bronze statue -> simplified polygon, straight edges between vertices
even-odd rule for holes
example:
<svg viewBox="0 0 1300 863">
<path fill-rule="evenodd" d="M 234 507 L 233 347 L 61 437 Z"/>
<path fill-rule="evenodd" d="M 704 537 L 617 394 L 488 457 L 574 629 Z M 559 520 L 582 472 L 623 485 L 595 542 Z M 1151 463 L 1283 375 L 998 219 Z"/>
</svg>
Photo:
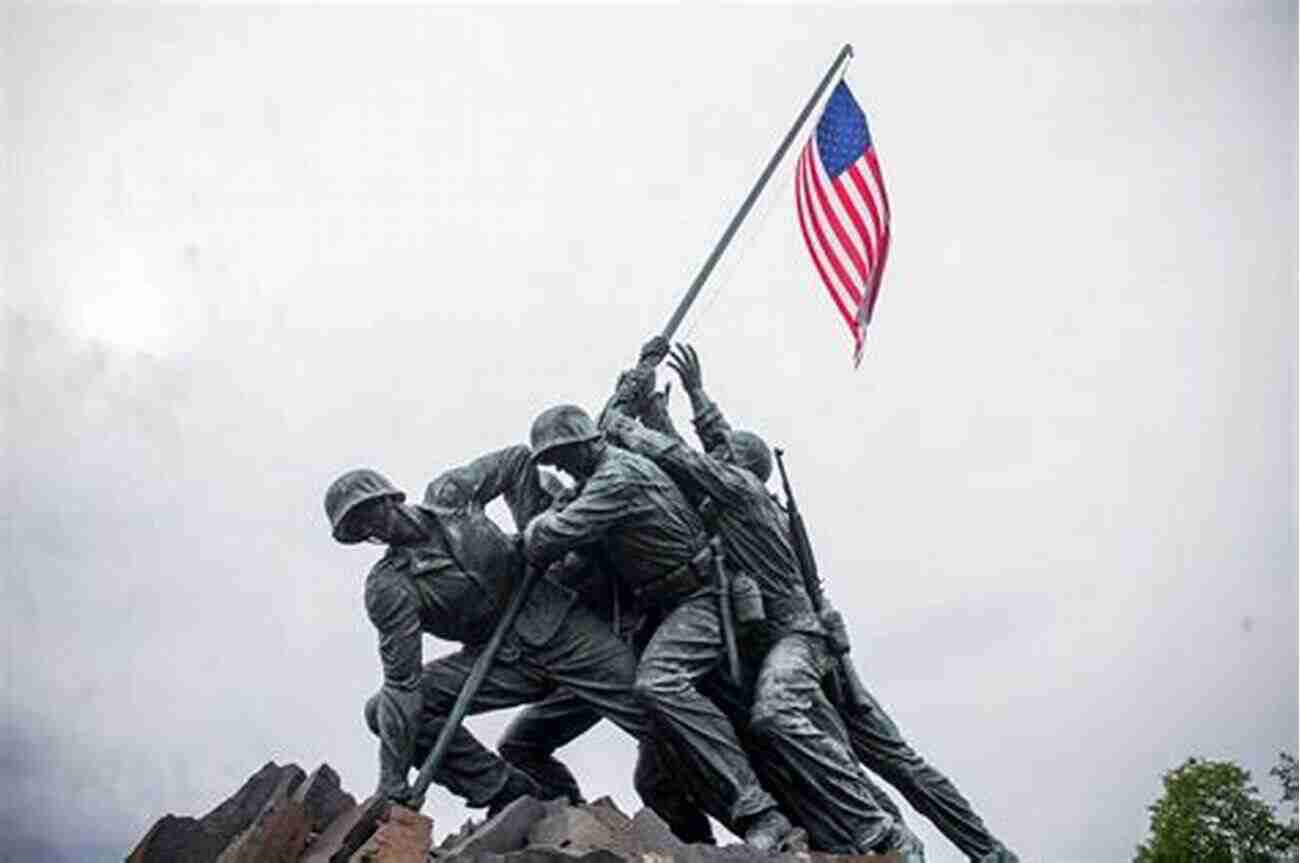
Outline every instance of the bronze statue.
<svg viewBox="0 0 1300 863">
<path fill-rule="evenodd" d="M 559 468 L 582 484 L 576 497 L 561 509 L 548 510 L 532 520 L 525 529 L 525 552 L 532 563 L 545 566 L 575 548 L 601 542 L 619 577 L 642 610 L 661 619 L 643 650 L 636 677 L 636 690 L 687 769 L 693 774 L 701 807 L 757 848 L 775 848 L 793 829 L 773 798 L 760 784 L 734 730 L 719 708 L 699 691 L 699 682 L 714 669 L 724 650 L 717 594 L 711 590 L 714 562 L 703 521 L 678 488 L 651 460 L 606 444 L 604 436 L 584 410 L 574 405 L 560 405 L 543 412 L 534 423 L 531 438 L 538 462 Z M 612 403 L 641 387 L 634 379 L 623 380 Z M 658 362 L 651 352 L 641 358 Z"/>
<path fill-rule="evenodd" d="M 431 482 L 423 505 L 406 504 L 404 494 L 373 469 L 352 470 L 337 478 L 326 493 L 325 507 L 336 540 L 346 543 L 372 540 L 388 546 L 366 580 L 366 610 L 377 630 L 385 683 L 366 708 L 367 722 L 380 739 L 380 791 L 394 801 L 418 806 L 422 801 L 408 783 L 409 770 L 423 760 L 510 595 L 519 583 L 524 565 L 517 538 L 506 535 L 482 510 L 495 497 L 503 496 L 518 524 L 548 507 L 554 499 L 542 487 L 525 445 L 498 451 L 443 474 Z M 539 581 L 504 644 L 502 660 L 494 664 L 472 704 L 472 713 L 543 700 L 560 687 L 640 740 L 650 739 L 650 722 L 634 691 L 636 660 L 630 648 L 579 602 L 573 592 L 550 578 Z M 522 794 L 542 795 L 536 782 L 486 749 L 465 728 L 458 728 L 435 780 L 475 806 L 488 806 L 491 813 Z M 422 634 L 462 643 L 462 649 L 421 666 Z"/>
<path fill-rule="evenodd" d="M 747 723 L 765 759 L 777 762 L 782 795 L 817 849 L 848 854 L 913 848 L 919 843 L 879 805 L 871 784 L 853 756 L 836 711 L 822 690 L 831 661 L 822 624 L 806 591 L 780 508 L 762 484 L 771 470 L 771 458 L 765 443 L 755 435 L 730 432 L 717 409 L 699 411 L 697 426 L 715 454 L 698 453 L 680 439 L 645 427 L 614 406 L 604 414 L 610 441 L 652 460 L 665 471 L 706 519 L 710 532 L 717 536 L 725 563 L 714 582 L 715 591 L 726 593 L 752 583 L 757 594 L 748 599 L 738 590 L 736 607 L 751 606 L 744 634 L 745 662 L 757 670 L 750 680 L 734 680 L 751 694 Z"/>
<path fill-rule="evenodd" d="M 945 775 L 924 760 L 904 739 L 895 724 L 874 696 L 864 690 L 851 702 L 837 705 L 855 756 L 866 767 L 898 790 L 913 808 L 933 823 L 938 830 L 965 854 L 978 863 L 1016 863 L 1018 858 L 993 836 L 965 798 Z M 678 376 L 692 404 L 695 427 L 704 447 L 717 457 L 749 467 L 764 482 L 771 474 L 771 459 L 760 439 L 748 432 L 734 432 L 716 404 L 705 394 L 698 355 L 691 346 L 677 344 L 668 363 Z M 794 500 L 786 489 L 790 504 Z"/>
</svg>

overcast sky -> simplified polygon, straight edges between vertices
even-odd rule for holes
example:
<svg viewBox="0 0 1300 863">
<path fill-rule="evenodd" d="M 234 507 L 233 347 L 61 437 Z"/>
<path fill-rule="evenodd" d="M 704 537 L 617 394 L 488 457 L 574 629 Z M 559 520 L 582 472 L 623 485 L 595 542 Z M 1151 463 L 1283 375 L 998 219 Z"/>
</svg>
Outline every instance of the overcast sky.
<svg viewBox="0 0 1300 863">
<path fill-rule="evenodd" d="M 597 406 L 645 338 L 659 329 L 841 43 L 857 47 L 847 78 L 868 114 L 893 204 L 895 240 L 862 369 L 800 243 L 786 161 L 683 326 L 703 358 L 706 385 L 733 419 L 785 447 L 831 594 L 851 622 L 859 670 L 918 750 L 948 773 L 1022 860 L 1096 863 L 1130 859 L 1165 771 L 1192 755 L 1239 761 L 1275 799 L 1267 769 L 1297 742 L 1297 23 L 1294 3 L 1221 7 L 962 7 L 318 9 L 5 7 L 3 21 L 3 328 L 5 534 L 0 701 L 0 858 L 120 859 L 162 813 L 205 813 L 266 761 L 332 764 L 358 797 L 375 787 L 375 747 L 360 718 L 380 671 L 360 589 L 377 549 L 333 544 L 321 508 L 323 489 L 342 469 L 371 464 L 417 494 L 437 471 L 525 438 L 534 415 L 559 400 Z M 562 752 L 593 797 L 608 793 L 633 810 L 631 739 L 605 725 Z M 436 790 L 425 807 L 442 834 L 465 817 L 459 802 Z M 958 852 L 916 816 L 933 861 L 959 861 Z M 471 723 L 491 743 L 509 714 Z"/>
</svg>

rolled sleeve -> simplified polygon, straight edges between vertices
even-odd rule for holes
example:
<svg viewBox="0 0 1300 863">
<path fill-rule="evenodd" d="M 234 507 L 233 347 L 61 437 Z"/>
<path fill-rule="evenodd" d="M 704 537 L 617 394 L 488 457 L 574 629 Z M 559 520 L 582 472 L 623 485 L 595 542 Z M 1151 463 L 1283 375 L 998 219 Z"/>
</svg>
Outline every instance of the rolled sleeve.
<svg viewBox="0 0 1300 863">
<path fill-rule="evenodd" d="M 623 447 L 654 461 L 685 491 L 698 500 L 707 495 L 722 504 L 731 505 L 743 503 L 747 489 L 744 479 L 736 475 L 736 468 L 710 456 L 695 451 L 679 440 L 640 425 L 620 415 L 611 426 L 611 433 Z"/>
<path fill-rule="evenodd" d="M 728 437 L 733 429 L 722 413 L 717 404 L 706 396 L 700 395 L 700 403 L 694 413 L 693 422 L 698 436 L 704 449 L 710 452 L 728 445 Z"/>
<path fill-rule="evenodd" d="M 538 471 L 531 462 L 531 451 L 526 445 L 520 444 L 489 453 L 463 466 L 446 471 L 430 482 L 426 490 L 425 504 L 435 509 L 457 511 L 481 510 L 496 497 L 503 495 L 517 526 L 525 525 L 529 518 L 550 504 L 550 495 L 542 488 Z"/>
<path fill-rule="evenodd" d="M 524 535 L 525 553 L 531 563 L 543 565 L 560 558 L 569 551 L 601 540 L 628 516 L 627 509 L 617 487 L 611 483 L 598 482 L 594 477 L 571 502 L 561 510 L 554 510 L 541 514 L 528 525 Z"/>
</svg>

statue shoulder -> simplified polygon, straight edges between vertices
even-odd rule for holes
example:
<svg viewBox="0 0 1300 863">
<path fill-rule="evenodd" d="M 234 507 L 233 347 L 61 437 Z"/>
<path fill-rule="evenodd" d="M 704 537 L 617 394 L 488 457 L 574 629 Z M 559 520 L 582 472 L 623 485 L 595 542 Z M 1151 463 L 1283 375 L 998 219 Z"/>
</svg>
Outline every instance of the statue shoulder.
<svg viewBox="0 0 1300 863">
<path fill-rule="evenodd" d="M 405 549 L 390 548 L 381 558 L 374 563 L 366 578 L 366 590 L 368 595 L 372 590 L 380 589 L 390 582 L 403 579 L 409 569 L 409 555 Z"/>
</svg>

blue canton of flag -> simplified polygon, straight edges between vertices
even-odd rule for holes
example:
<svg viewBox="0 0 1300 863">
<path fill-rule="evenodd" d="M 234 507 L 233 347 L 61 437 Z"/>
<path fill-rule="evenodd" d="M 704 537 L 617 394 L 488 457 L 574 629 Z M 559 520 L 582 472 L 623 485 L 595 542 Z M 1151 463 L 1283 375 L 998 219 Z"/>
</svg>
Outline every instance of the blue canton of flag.
<svg viewBox="0 0 1300 863">
<path fill-rule="evenodd" d="M 871 321 L 890 244 L 890 206 L 865 115 L 843 80 L 833 90 L 822 115 L 798 159 L 795 188 L 797 213 L 802 236 L 821 281 L 853 337 L 855 366 L 861 361 L 867 327 Z"/>
</svg>

